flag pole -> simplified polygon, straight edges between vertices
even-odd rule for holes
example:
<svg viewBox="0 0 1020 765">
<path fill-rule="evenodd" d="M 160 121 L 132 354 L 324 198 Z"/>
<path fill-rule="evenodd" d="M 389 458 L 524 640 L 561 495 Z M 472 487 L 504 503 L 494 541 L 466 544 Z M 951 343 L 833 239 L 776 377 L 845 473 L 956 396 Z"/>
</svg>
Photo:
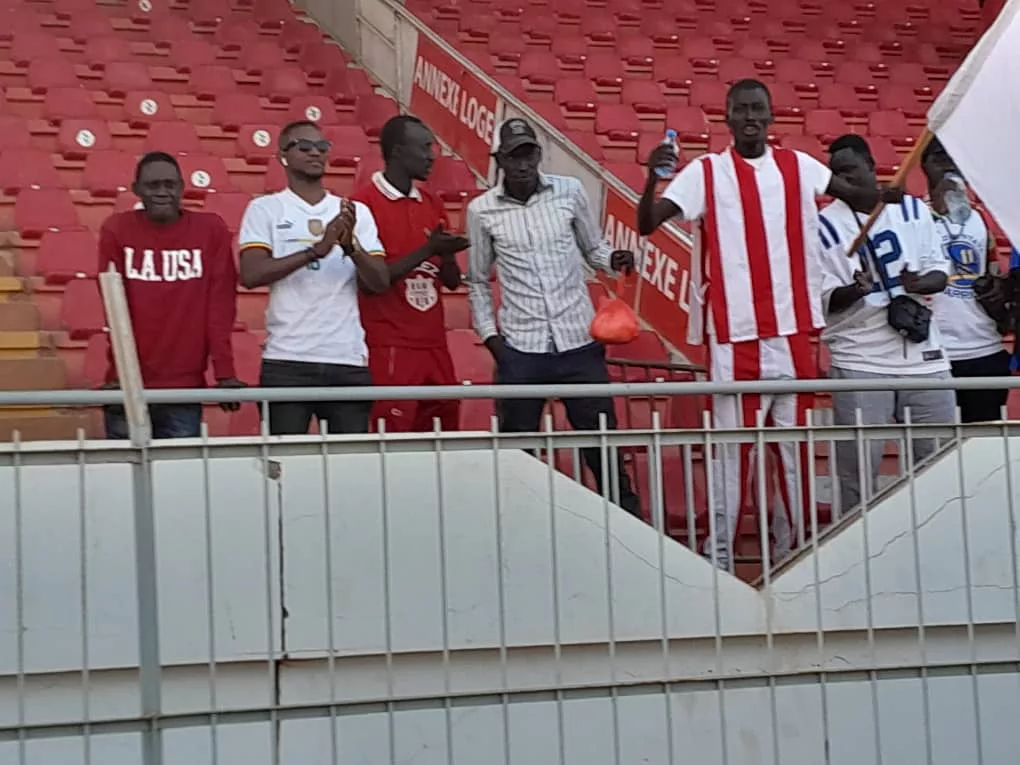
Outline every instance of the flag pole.
<svg viewBox="0 0 1020 765">
<path fill-rule="evenodd" d="M 889 187 L 901 188 L 905 185 L 906 179 L 911 170 L 917 165 L 925 149 L 934 137 L 933 133 L 926 127 L 915 142 L 910 152 L 901 164 L 891 182 Z M 864 243 L 871 228 L 886 205 L 881 201 L 870 214 L 858 234 L 848 252 L 848 257 L 852 257 Z"/>
</svg>

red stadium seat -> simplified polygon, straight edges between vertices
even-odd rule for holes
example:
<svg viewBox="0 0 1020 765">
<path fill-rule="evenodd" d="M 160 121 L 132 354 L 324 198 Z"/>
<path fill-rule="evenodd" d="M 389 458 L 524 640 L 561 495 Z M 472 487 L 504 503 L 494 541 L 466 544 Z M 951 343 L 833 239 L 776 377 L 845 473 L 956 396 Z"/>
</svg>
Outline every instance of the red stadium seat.
<svg viewBox="0 0 1020 765">
<path fill-rule="evenodd" d="M 226 18 L 219 24 L 213 38 L 224 51 L 239 50 L 258 41 L 260 37 L 259 25 L 248 19 L 235 16 Z M 202 0 L 203 3 L 210 0 Z"/>
<path fill-rule="evenodd" d="M 336 106 L 332 99 L 325 96 L 305 94 L 291 99 L 287 119 L 289 121 L 305 120 L 315 122 L 322 127 L 339 124 L 340 121 L 337 116 Z"/>
<path fill-rule="evenodd" d="M 265 39 L 256 42 L 242 49 L 239 53 L 237 62 L 249 75 L 259 75 L 269 70 L 285 66 L 284 52 L 273 40 Z"/>
<path fill-rule="evenodd" d="M 22 237 L 28 239 L 38 239 L 45 231 L 80 228 L 80 222 L 76 208 L 68 191 L 61 189 L 47 189 L 24 189 L 18 194 L 15 204 L 15 224 Z"/>
<path fill-rule="evenodd" d="M 254 0 L 252 7 L 252 18 L 264 28 L 271 29 L 282 29 L 283 24 L 294 17 L 293 10 L 288 0 Z"/>
<path fill-rule="evenodd" d="M 553 86 L 559 78 L 560 74 L 558 61 L 554 55 L 547 51 L 528 51 L 522 56 L 518 72 L 521 79 L 533 85 L 542 85 Z"/>
<path fill-rule="evenodd" d="M 708 141 L 709 135 L 708 121 L 706 115 L 699 107 L 691 106 L 676 106 L 668 110 L 666 120 L 666 127 L 675 130 L 681 143 L 703 143 Z"/>
<path fill-rule="evenodd" d="M 116 98 L 121 98 L 133 91 L 145 90 L 153 86 L 150 78 L 148 68 L 143 64 L 136 62 L 110 62 L 105 67 L 103 83 L 106 90 L 110 95 Z"/>
<path fill-rule="evenodd" d="M 287 178 L 284 169 L 279 162 L 270 162 L 267 167 L 263 180 L 263 191 L 266 193 L 273 193 L 281 190 L 287 187 Z"/>
<path fill-rule="evenodd" d="M 594 87 L 589 79 L 585 77 L 560 78 L 555 84 L 553 97 L 554 101 L 569 114 L 587 113 L 592 114 L 596 112 L 599 99 Z"/>
<path fill-rule="evenodd" d="M 884 83 L 879 90 L 879 108 L 883 110 L 900 110 L 908 117 L 914 117 L 923 118 L 927 111 L 927 107 L 921 102 L 913 87 L 907 85 L 891 83 Z"/>
<path fill-rule="evenodd" d="M 188 37 L 173 43 L 173 55 L 170 63 L 181 73 L 187 73 L 199 68 L 215 64 L 219 50 L 204 39 Z"/>
<path fill-rule="evenodd" d="M 136 163 L 134 155 L 125 152 L 113 151 L 99 151 L 88 154 L 82 177 L 82 186 L 95 196 L 114 197 L 121 192 L 130 188 L 133 181 Z"/>
<path fill-rule="evenodd" d="M 868 131 L 870 136 L 880 136 L 890 138 L 894 144 L 907 146 L 912 144 L 914 140 L 914 135 L 917 131 L 909 125 L 906 118 L 902 112 L 898 111 L 879 110 L 869 113 Z"/>
<path fill-rule="evenodd" d="M 145 142 L 145 151 L 162 151 L 173 155 L 182 154 L 198 154 L 204 151 L 198 134 L 194 125 L 184 122 L 155 122 L 149 127 Z"/>
<path fill-rule="evenodd" d="M 311 43 L 301 50 L 297 63 L 308 76 L 315 77 L 325 77 L 335 70 L 346 70 L 348 66 L 348 59 L 337 45 L 320 39 L 319 41 Z"/>
<path fill-rule="evenodd" d="M 690 88 L 690 105 L 701 107 L 707 114 L 723 114 L 725 109 L 727 86 L 724 82 L 695 82 Z"/>
<path fill-rule="evenodd" d="M 61 322 L 72 340 L 86 340 L 96 334 L 103 332 L 106 327 L 105 311 L 97 281 L 90 279 L 75 279 L 67 283 L 61 306 Z"/>
<path fill-rule="evenodd" d="M 624 82 L 621 97 L 623 103 L 632 105 L 638 114 L 665 115 L 667 111 L 667 102 L 658 83 L 651 80 L 628 79 Z"/>
<path fill-rule="evenodd" d="M 687 90 L 693 83 L 695 74 L 688 60 L 679 54 L 662 54 L 656 56 L 653 71 L 653 79 L 669 90 Z"/>
<path fill-rule="evenodd" d="M 61 58 L 50 58 L 46 57 L 33 59 L 28 66 L 26 83 L 34 93 L 44 93 L 53 88 L 75 88 L 80 85 L 74 67 L 69 60 Z"/>
<path fill-rule="evenodd" d="M 590 52 L 585 62 L 585 73 L 598 89 L 615 90 L 620 89 L 626 76 L 622 63 L 615 53 L 606 52 L 594 50 Z"/>
<path fill-rule="evenodd" d="M 879 173 L 885 175 L 892 174 L 899 166 L 901 161 L 901 157 L 889 139 L 884 137 L 874 136 L 869 138 L 869 145 Z"/>
<path fill-rule="evenodd" d="M 600 104 L 597 111 L 595 126 L 595 132 L 600 135 L 604 135 L 615 141 L 636 141 L 641 129 L 640 123 L 634 107 L 628 104 Z"/>
<path fill-rule="evenodd" d="M 611 173 L 632 190 L 638 191 L 643 190 L 647 176 L 647 172 L 645 168 L 640 165 L 633 162 L 607 162 L 603 165 L 605 170 Z"/>
<path fill-rule="evenodd" d="M 591 132 L 576 130 L 569 130 L 564 132 L 569 140 L 594 160 L 601 161 L 606 157 L 603 149 L 596 136 Z M 661 141 L 661 134 L 659 138 Z"/>
<path fill-rule="evenodd" d="M 355 125 L 337 125 L 323 127 L 323 134 L 332 144 L 330 155 L 330 164 L 335 165 L 352 167 L 357 166 L 361 159 L 375 154 L 379 151 L 372 145 L 363 129 Z"/>
<path fill-rule="evenodd" d="M 451 156 L 443 156 L 436 157 L 430 176 L 426 185 L 431 192 L 445 201 L 462 201 L 479 193 L 478 185 L 475 177 L 466 163 Z"/>
<path fill-rule="evenodd" d="M 477 384 L 488 384 L 492 382 L 494 363 L 491 356 L 478 337 L 472 330 L 452 330 L 447 332 L 447 339 L 457 378 L 461 381 Z"/>
<path fill-rule="evenodd" d="M 827 163 L 827 155 L 820 140 L 813 135 L 784 135 L 782 139 L 782 146 L 785 148 L 800 151 L 810 155 L 822 162 Z"/>
<path fill-rule="evenodd" d="M 853 86 L 843 83 L 826 83 L 819 86 L 819 106 L 824 109 L 837 109 L 845 115 L 860 114 L 866 113 L 859 96 Z"/>
<path fill-rule="evenodd" d="M 109 364 L 110 351 L 109 336 L 104 332 L 90 335 L 86 350 L 83 365 L 83 373 L 85 384 L 92 389 L 104 384 Z"/>
<path fill-rule="evenodd" d="M 617 43 L 617 48 L 620 58 L 628 69 L 646 71 L 650 70 L 654 65 L 655 59 L 652 55 L 654 44 L 649 38 L 636 36 L 623 38 Z"/>
<path fill-rule="evenodd" d="M 283 66 L 273 69 L 268 69 L 262 74 L 261 89 L 262 94 L 269 97 L 273 101 L 288 103 L 292 97 L 304 95 L 308 90 L 308 84 L 304 72 L 297 66 Z"/>
<path fill-rule="evenodd" d="M 47 91 L 44 102 L 43 111 L 44 118 L 57 122 L 67 119 L 91 119 L 99 116 L 98 109 L 90 92 L 80 87 L 71 88 L 52 88 Z"/>
<path fill-rule="evenodd" d="M 54 167 L 52 157 L 48 152 L 31 148 L 11 148 L 0 151 L 0 190 L 7 194 L 15 194 L 25 189 L 36 188 L 54 189 L 61 186 L 60 178 Z"/>
<path fill-rule="evenodd" d="M 216 100 L 229 95 L 238 95 L 238 84 L 230 67 L 219 64 L 197 66 L 191 69 L 189 87 L 190 92 L 202 100 Z"/>
<path fill-rule="evenodd" d="M 806 113 L 804 132 L 808 135 L 823 139 L 827 142 L 850 131 L 839 109 L 817 109 Z"/>
<path fill-rule="evenodd" d="M 38 58 L 40 51 L 56 51 L 60 48 L 58 39 L 52 35 L 42 32 L 37 27 L 30 31 L 16 32 L 13 36 L 13 41 L 7 56 L 11 62 L 20 67 L 28 67 L 30 63 Z M 10 23 L 14 20 L 9 15 L 5 22 Z M 4 26 L 5 31 L 10 27 Z"/>
<path fill-rule="evenodd" d="M 92 152 L 109 150 L 113 144 L 108 123 L 101 120 L 64 120 L 60 126 L 58 137 L 58 145 L 60 153 L 66 158 L 79 160 L 83 159 Z"/>
<path fill-rule="evenodd" d="M 307 22 L 302 19 L 292 17 L 284 22 L 277 40 L 281 48 L 290 53 L 296 53 L 309 47 L 313 44 L 322 40 L 322 32 L 316 24 Z"/>
<path fill-rule="evenodd" d="M 49 231 L 43 234 L 36 257 L 37 269 L 48 284 L 63 284 L 78 278 L 95 278 L 97 268 L 97 242 L 94 233 L 84 230 L 72 230 L 70 231 Z"/>
<path fill-rule="evenodd" d="M 1 150 L 9 151 L 32 148 L 33 144 L 32 138 L 27 121 L 21 117 L 13 115 L 6 115 L 4 107 L 6 103 L 0 100 L 0 136 L 3 136 L 3 146 Z"/>
<path fill-rule="evenodd" d="M 156 14 L 150 14 L 144 17 L 149 24 L 148 35 L 158 48 L 165 49 L 175 48 L 179 43 L 193 39 L 193 34 L 190 23 L 186 18 L 173 14 L 168 8 Z M 162 4 L 149 3 L 156 9 L 163 8 Z M 135 19 L 142 18 L 142 14 L 138 14 Z"/>
<path fill-rule="evenodd" d="M 82 55 L 85 62 L 92 68 L 102 68 L 112 62 L 128 62 L 133 60 L 133 53 L 130 43 L 126 38 L 118 36 L 107 36 L 89 39 L 86 43 L 84 51 Z"/>
<path fill-rule="evenodd" d="M 356 190 L 364 188 L 371 180 L 372 175 L 376 172 L 384 169 L 383 159 L 377 154 L 373 154 L 362 158 L 356 169 L 352 188 Z"/>
<path fill-rule="evenodd" d="M 238 130 L 243 124 L 262 124 L 270 121 L 263 109 L 259 97 L 250 93 L 241 93 L 235 92 L 221 95 L 216 99 L 213 109 L 212 118 L 213 122 L 228 130 Z"/>
<path fill-rule="evenodd" d="M 355 123 L 361 125 L 368 136 L 378 136 L 383 124 L 391 118 L 399 114 L 399 110 L 395 101 L 380 95 L 359 97 L 355 111 Z"/>
<path fill-rule="evenodd" d="M 363 71 L 344 67 L 331 70 L 326 77 L 322 89 L 322 93 L 332 98 L 338 104 L 353 105 L 358 97 L 374 95 L 374 90 Z"/>
<path fill-rule="evenodd" d="M 143 128 L 161 122 L 178 122 L 178 117 L 172 104 L 166 94 L 153 90 L 137 91 L 126 94 L 124 101 L 124 108 L 125 116 L 130 126 L 134 128 Z"/>
<path fill-rule="evenodd" d="M 192 198 L 201 198 L 212 192 L 229 191 L 233 190 L 226 167 L 220 157 L 210 155 L 191 154 L 179 157 L 181 168 L 185 183 L 185 196 Z"/>
<path fill-rule="evenodd" d="M 238 154 L 250 163 L 261 164 L 266 164 L 278 154 L 279 127 L 263 124 L 247 125 L 241 126 L 238 133 Z"/>
<path fill-rule="evenodd" d="M 203 209 L 207 212 L 218 214 L 226 223 L 231 232 L 237 233 L 242 216 L 252 198 L 250 194 L 239 192 L 225 192 L 208 195 L 206 198 Z"/>
<path fill-rule="evenodd" d="M 90 40 L 111 36 L 115 33 L 109 17 L 93 5 L 90 10 L 84 9 L 72 13 L 68 26 L 68 30 L 73 40 L 79 44 L 85 43 Z"/>
</svg>

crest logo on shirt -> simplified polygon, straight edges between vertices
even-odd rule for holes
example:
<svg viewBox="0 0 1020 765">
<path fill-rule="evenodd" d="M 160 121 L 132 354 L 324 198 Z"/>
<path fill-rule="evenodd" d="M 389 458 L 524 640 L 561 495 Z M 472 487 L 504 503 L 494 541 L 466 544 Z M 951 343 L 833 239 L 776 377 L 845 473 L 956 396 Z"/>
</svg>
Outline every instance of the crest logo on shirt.
<svg viewBox="0 0 1020 765">
<path fill-rule="evenodd" d="M 433 280 L 426 276 L 410 276 L 405 281 L 405 295 L 408 303 L 417 310 L 425 312 L 433 308 L 438 302 L 439 296 Z"/>
<path fill-rule="evenodd" d="M 324 233 L 325 228 L 323 220 L 319 219 L 308 219 L 307 224 L 308 231 L 313 236 L 321 237 Z"/>
</svg>

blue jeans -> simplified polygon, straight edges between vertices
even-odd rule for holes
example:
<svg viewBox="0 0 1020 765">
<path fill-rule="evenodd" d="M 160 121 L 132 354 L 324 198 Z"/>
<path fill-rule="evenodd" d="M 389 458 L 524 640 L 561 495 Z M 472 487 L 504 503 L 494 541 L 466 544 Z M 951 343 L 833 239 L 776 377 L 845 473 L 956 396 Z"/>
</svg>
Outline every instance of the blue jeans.
<svg viewBox="0 0 1020 765">
<path fill-rule="evenodd" d="M 507 345 L 497 363 L 496 383 L 522 385 L 608 383 L 609 377 L 603 345 L 591 343 L 585 346 L 564 352 L 540 353 L 524 353 Z M 600 415 L 605 415 L 608 429 L 617 429 L 617 420 L 612 399 L 608 397 L 564 398 L 563 403 L 569 423 L 576 430 L 598 430 L 600 426 Z M 542 413 L 546 404 L 545 399 L 507 399 L 497 402 L 501 431 L 509 433 L 540 432 Z M 617 464 L 620 506 L 634 515 L 641 517 L 640 499 L 634 491 L 622 459 L 618 455 Z M 599 492 L 603 491 L 601 450 L 596 447 L 580 449 L 582 458 L 592 474 Z"/>
<path fill-rule="evenodd" d="M 149 407 L 149 413 L 152 429 L 152 437 L 155 439 L 199 437 L 202 419 L 202 408 L 200 404 L 154 404 Z M 122 405 L 104 406 L 104 421 L 107 438 L 120 440 L 129 439 L 129 430 L 126 415 Z"/>
</svg>

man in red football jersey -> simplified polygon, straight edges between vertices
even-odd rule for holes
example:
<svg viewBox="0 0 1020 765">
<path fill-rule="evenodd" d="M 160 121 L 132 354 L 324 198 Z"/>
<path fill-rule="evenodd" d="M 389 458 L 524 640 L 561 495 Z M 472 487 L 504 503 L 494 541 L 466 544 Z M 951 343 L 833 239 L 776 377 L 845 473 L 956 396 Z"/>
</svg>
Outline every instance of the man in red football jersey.
<svg viewBox="0 0 1020 765">
<path fill-rule="evenodd" d="M 354 199 L 367 205 L 376 221 L 390 275 L 390 288 L 381 294 L 360 293 L 360 311 L 369 351 L 369 365 L 374 385 L 455 385 L 456 378 L 448 348 L 439 284 L 451 290 L 458 288 L 461 276 L 454 254 L 468 247 L 467 239 L 446 232 L 447 221 L 442 203 L 414 183 L 427 180 L 434 160 L 434 135 L 420 120 L 407 114 L 391 118 L 383 127 L 379 139 L 386 169 L 373 175 L 370 183 L 355 193 Z M 434 418 L 439 418 L 443 430 L 454 430 L 458 427 L 459 401 L 395 401 L 376 401 L 372 414 L 373 427 L 382 419 L 388 432 L 431 431 Z"/>
<path fill-rule="evenodd" d="M 102 225 L 99 236 L 99 272 L 114 268 L 122 275 L 145 388 L 204 388 L 206 367 L 211 359 L 218 387 L 233 388 L 244 386 L 235 376 L 230 336 L 236 316 L 237 275 L 228 228 L 219 215 L 182 209 L 181 201 L 184 185 L 180 168 L 174 157 L 158 151 L 144 155 L 138 163 L 133 188 L 144 208 L 113 214 Z M 153 405 L 149 407 L 153 438 L 194 437 L 200 434 L 201 404 Z M 123 406 L 110 406 L 104 410 L 107 437 L 121 439 L 129 437 Z M 117 386 L 117 372 L 111 360 L 107 376 L 107 387 Z M 237 409 L 237 404 L 226 404 L 225 409 Z"/>
</svg>

